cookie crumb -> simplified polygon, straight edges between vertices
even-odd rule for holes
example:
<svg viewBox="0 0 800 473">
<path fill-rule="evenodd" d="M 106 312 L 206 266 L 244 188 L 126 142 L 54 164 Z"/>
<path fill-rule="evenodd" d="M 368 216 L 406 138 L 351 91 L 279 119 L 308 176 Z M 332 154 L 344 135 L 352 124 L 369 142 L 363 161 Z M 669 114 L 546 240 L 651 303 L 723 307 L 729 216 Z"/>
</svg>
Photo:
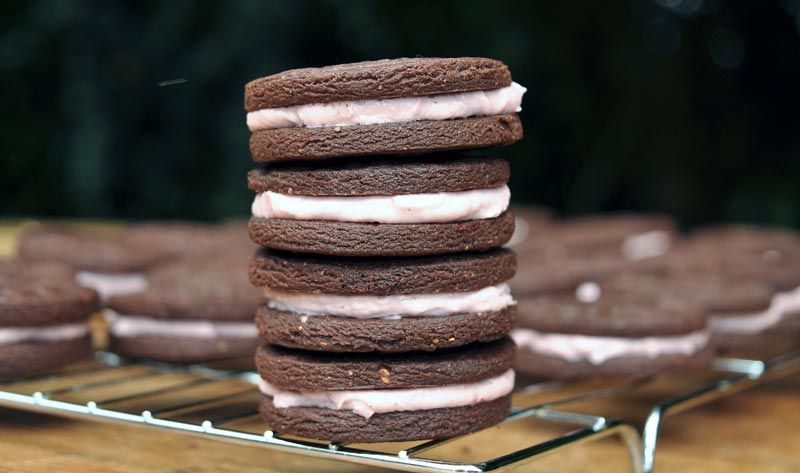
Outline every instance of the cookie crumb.
<svg viewBox="0 0 800 473">
<path fill-rule="evenodd" d="M 390 381 L 390 374 L 389 370 L 385 368 L 381 368 L 379 371 L 380 379 L 384 384 L 388 385 Z"/>
</svg>

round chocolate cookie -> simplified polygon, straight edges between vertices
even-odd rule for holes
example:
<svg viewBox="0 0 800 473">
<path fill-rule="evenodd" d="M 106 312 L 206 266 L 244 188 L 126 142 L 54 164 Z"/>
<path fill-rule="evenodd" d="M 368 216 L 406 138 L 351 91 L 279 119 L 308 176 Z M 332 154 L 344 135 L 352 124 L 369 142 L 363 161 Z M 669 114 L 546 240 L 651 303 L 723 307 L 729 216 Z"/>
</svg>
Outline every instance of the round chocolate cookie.
<svg viewBox="0 0 800 473">
<path fill-rule="evenodd" d="M 676 227 L 674 221 L 667 216 L 655 215 L 614 214 L 577 217 L 562 221 L 554 230 L 553 239 L 570 250 L 573 254 L 599 252 L 606 252 L 620 255 L 629 260 L 645 259 L 661 255 L 667 252 L 676 235 Z"/>
<path fill-rule="evenodd" d="M 91 351 L 89 317 L 99 306 L 98 295 L 93 291 L 79 286 L 74 282 L 72 270 L 59 265 L 24 262 L 0 263 L 0 377 L 8 377 L 59 368 L 71 362 L 87 357 Z"/>
<path fill-rule="evenodd" d="M 68 267 L 56 264 L 16 261 L 7 263 L 0 263 L 0 326 L 31 327 L 55 325 L 86 321 L 91 314 L 99 309 L 99 300 L 95 291 L 79 286 L 74 282 L 73 273 Z"/>
<path fill-rule="evenodd" d="M 263 377 L 279 388 L 297 391 L 386 389 L 405 389 L 471 383 L 501 375 L 512 367 L 516 348 L 512 340 L 506 337 L 490 343 L 477 343 L 457 349 L 439 351 L 434 354 L 415 352 L 391 355 L 333 354 L 295 350 L 269 345 L 261 345 L 256 354 L 256 366 Z"/>
<path fill-rule="evenodd" d="M 266 346 L 262 346 L 256 354 L 257 365 L 264 380 L 259 387 L 263 395 L 260 410 L 270 428 L 280 433 L 343 442 L 376 442 L 439 438 L 466 433 L 500 422 L 509 411 L 514 378 L 511 368 L 515 349 L 513 342 L 506 338 L 489 344 L 477 344 L 433 354 L 410 353 L 399 355 L 345 355 L 321 354 Z"/>
<path fill-rule="evenodd" d="M 250 139 L 250 152 L 254 161 L 267 163 L 284 161 L 321 159 L 350 156 L 423 154 L 439 151 L 454 151 L 508 145 L 520 140 L 523 135 L 522 125 L 516 113 L 445 120 L 425 120 L 340 127 L 298 127 L 261 130 L 253 132 Z"/>
<path fill-rule="evenodd" d="M 616 254 L 608 253 L 575 254 L 575 252 L 553 241 L 549 241 L 542 246 L 526 242 L 513 247 L 518 259 L 518 270 L 515 276 L 510 282 L 512 289 L 516 295 L 526 296 L 541 295 L 574 290 L 580 283 L 588 281 L 602 281 L 623 271 L 634 269 L 643 273 L 655 273 L 662 272 L 664 268 L 656 267 L 642 268 Z"/>
<path fill-rule="evenodd" d="M 123 314 L 145 315 L 152 318 L 176 320 L 185 319 L 194 320 L 239 321 L 252 319 L 257 307 L 264 299 L 260 291 L 250 285 L 247 273 L 241 266 L 247 262 L 243 254 L 241 258 L 235 260 L 219 259 L 193 260 L 167 265 L 149 273 L 149 286 L 144 292 L 114 296 L 108 301 L 107 306 L 117 312 Z"/>
<path fill-rule="evenodd" d="M 442 223 L 421 223 L 395 224 L 282 219 L 253 217 L 250 222 L 250 234 L 253 241 L 270 248 L 278 250 L 336 256 L 379 257 L 402 256 L 421 256 L 485 250 L 502 246 L 512 236 L 514 229 L 514 218 L 509 210 L 495 218 Z"/>
<path fill-rule="evenodd" d="M 171 337 L 167 336 L 147 335 L 128 337 L 121 337 L 110 334 L 110 348 L 113 353 L 129 358 L 139 358 L 156 360 L 171 363 L 195 363 L 251 356 L 259 343 L 256 337 L 243 338 L 239 337 L 227 337 L 220 335 L 211 340 L 192 339 L 188 337 L 180 336 Z"/>
<path fill-rule="evenodd" d="M 260 291 L 249 284 L 247 273 L 241 269 L 247 258 L 242 257 L 232 261 L 228 258 L 187 261 L 163 267 L 151 273 L 148 288 L 141 293 L 115 296 L 108 301 L 108 314 L 111 349 L 121 356 L 153 359 L 170 362 L 196 362 L 247 356 L 251 355 L 258 344 L 257 329 L 252 321 L 253 315 L 263 299 Z"/>
<path fill-rule="evenodd" d="M 560 333 L 607 337 L 620 337 L 637 338 L 641 337 L 679 335 L 704 329 L 707 324 L 708 314 L 702 305 L 669 292 L 660 295 L 634 290 L 623 290 L 593 283 L 585 283 L 577 289 L 578 296 L 569 293 L 526 298 L 519 300 L 517 326 L 545 333 Z M 579 299 L 584 289 L 592 287 L 584 292 L 590 293 L 585 301 Z M 594 290 L 598 297 L 594 301 Z"/>
<path fill-rule="evenodd" d="M 251 81 L 245 85 L 245 110 L 249 112 L 261 109 L 307 104 L 370 99 L 383 99 L 497 89 L 511 84 L 511 75 L 506 65 L 494 59 L 465 57 L 461 58 L 402 58 L 345 64 L 316 68 L 294 69 Z"/>
<path fill-rule="evenodd" d="M 497 339 L 509 333 L 513 327 L 516 309 L 513 305 L 497 311 L 473 313 L 462 313 L 440 316 L 417 316 L 365 319 L 327 315 L 307 316 L 287 311 L 276 310 L 263 305 L 258 309 L 256 320 L 261 338 L 270 343 L 287 347 L 318 351 L 351 353 L 362 352 L 398 353 L 413 351 L 428 351 L 461 346 L 478 341 L 484 342 Z"/>
<path fill-rule="evenodd" d="M 133 273 L 145 271 L 170 258 L 171 254 L 163 249 L 149 244 L 127 241 L 123 232 L 92 233 L 65 227 L 37 227 L 23 234 L 20 241 L 19 252 L 20 258 L 26 261 L 56 263 L 62 264 L 80 271 L 88 271 L 102 273 Z"/>
<path fill-rule="evenodd" d="M 784 229 L 758 227 L 743 225 L 724 225 L 720 226 L 711 226 L 695 230 L 689 238 L 692 243 L 708 247 L 727 248 L 747 252 L 761 253 L 773 250 L 800 253 L 800 237 L 796 234 Z"/>
<path fill-rule="evenodd" d="M 312 162 L 290 163 L 259 168 L 250 171 L 248 175 L 248 187 L 255 193 L 270 191 L 291 195 L 318 196 L 383 196 L 463 191 L 498 187 L 507 183 L 510 175 L 510 166 L 506 160 L 494 157 L 459 155 L 447 155 L 400 158 L 334 160 L 320 164 Z"/>
<path fill-rule="evenodd" d="M 192 222 L 161 222 L 141 223 L 132 225 L 125 229 L 125 241 L 132 245 L 149 247 L 171 256 L 171 259 L 206 259 L 210 257 L 227 256 L 236 257 L 244 251 L 254 252 L 256 248 L 247 238 L 247 221 L 239 221 L 223 224 L 207 224 Z"/>
<path fill-rule="evenodd" d="M 514 253 L 506 249 L 496 249 L 484 252 L 413 258 L 381 259 L 339 258 L 329 257 L 321 258 L 261 249 L 256 255 L 250 267 L 250 280 L 255 286 L 268 287 L 274 290 L 312 294 L 357 295 L 386 295 L 466 292 L 477 290 L 504 282 L 512 277 L 517 266 Z"/>
<path fill-rule="evenodd" d="M 89 359 L 92 351 L 91 337 L 87 334 L 81 337 L 67 340 L 40 342 L 5 344 L 0 343 L 0 379 L 45 372 L 58 369 L 76 361 Z M 4 327 L 0 326 L 0 334 Z"/>
<path fill-rule="evenodd" d="M 696 301 L 707 309 L 712 314 L 729 314 L 759 312 L 767 309 L 770 305 L 774 290 L 765 283 L 754 280 L 737 279 L 729 276 L 706 273 L 692 273 L 642 274 L 634 272 L 619 274 L 602 282 L 603 287 L 647 293 L 657 295 L 667 293 L 673 294 L 677 297 Z"/>
</svg>

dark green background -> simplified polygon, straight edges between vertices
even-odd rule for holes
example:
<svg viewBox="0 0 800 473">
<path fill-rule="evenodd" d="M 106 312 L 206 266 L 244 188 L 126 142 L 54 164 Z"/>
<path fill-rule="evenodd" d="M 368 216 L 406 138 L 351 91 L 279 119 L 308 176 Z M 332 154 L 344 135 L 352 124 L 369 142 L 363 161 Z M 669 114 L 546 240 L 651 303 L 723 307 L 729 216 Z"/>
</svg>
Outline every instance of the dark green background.
<svg viewBox="0 0 800 473">
<path fill-rule="evenodd" d="M 517 81 L 528 87 L 522 115 L 526 136 L 523 142 L 500 151 L 512 160 L 514 199 L 555 207 L 562 214 L 610 210 L 649 210 L 675 213 L 683 224 L 732 220 L 800 225 L 800 64 L 800 1 L 642 0 L 606 2 L 402 1 L 232 1 L 98 2 L 52 0 L 3 4 L 0 19 L 0 160 L 0 216 L 215 219 L 248 213 L 251 196 L 245 186 L 245 173 L 250 167 L 242 101 L 244 82 L 289 68 L 400 56 L 488 56 L 505 60 Z M 159 86 L 160 81 L 186 79 L 182 84 Z"/>
</svg>

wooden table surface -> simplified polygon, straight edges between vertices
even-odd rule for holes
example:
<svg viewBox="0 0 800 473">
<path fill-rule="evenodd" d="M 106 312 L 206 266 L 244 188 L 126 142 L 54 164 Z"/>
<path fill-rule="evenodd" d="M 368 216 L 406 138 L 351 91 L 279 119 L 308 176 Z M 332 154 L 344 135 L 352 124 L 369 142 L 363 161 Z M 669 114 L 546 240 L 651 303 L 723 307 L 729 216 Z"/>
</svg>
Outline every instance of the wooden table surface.
<svg viewBox="0 0 800 473">
<path fill-rule="evenodd" d="M 72 420 L 37 414 L 0 409 L 0 473 L 76 473 L 107 472 L 111 473 L 178 472 L 292 472 L 329 471 L 356 472 L 377 471 L 373 468 L 276 452 L 261 448 L 234 445 L 141 427 Z M 660 439 L 656 463 L 658 472 L 800 472 L 800 376 L 793 375 L 667 419 Z M 435 457 L 474 461 L 490 458 L 501 448 L 519 448 L 568 431 L 566 426 L 533 419 L 527 419 L 481 433 L 433 451 Z M 526 465 L 519 471 L 556 472 L 627 472 L 627 454 L 618 439 L 609 439 L 570 448 Z M 600 400 L 569 406 L 569 410 L 609 416 L 619 416 L 641 422 L 653 403 L 698 384 L 698 379 L 663 378 L 643 388 L 608 400 Z M 13 248 L 13 236 L 18 226 L 0 224 L 0 256 Z M 515 396 L 516 405 L 530 405 L 567 393 L 549 392 Z M 254 431 L 262 427 L 258 419 L 250 418 L 237 428 Z M 595 383 L 587 382 L 567 390 L 596 389 Z"/>
</svg>

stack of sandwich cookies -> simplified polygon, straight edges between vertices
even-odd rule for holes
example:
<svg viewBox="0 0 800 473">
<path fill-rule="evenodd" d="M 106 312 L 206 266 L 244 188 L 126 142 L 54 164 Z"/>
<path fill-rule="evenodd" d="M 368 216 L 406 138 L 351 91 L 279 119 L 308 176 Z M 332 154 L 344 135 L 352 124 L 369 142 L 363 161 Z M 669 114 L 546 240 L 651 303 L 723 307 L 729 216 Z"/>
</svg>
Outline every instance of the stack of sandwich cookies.
<svg viewBox="0 0 800 473">
<path fill-rule="evenodd" d="M 258 309 L 256 320 L 263 344 L 255 358 L 263 379 L 261 411 L 270 428 L 284 434 L 351 442 L 399 441 L 460 435 L 497 423 L 508 414 L 513 381 L 514 343 L 507 337 L 513 325 L 515 304 L 507 284 L 517 267 L 513 252 L 501 248 L 514 234 L 514 218 L 509 209 L 508 162 L 488 155 L 458 155 L 452 151 L 509 144 L 523 136 L 517 116 L 524 88 L 512 82 L 507 67 L 498 61 L 478 58 L 442 59 L 414 58 L 295 70 L 252 81 L 244 89 L 252 159 L 267 165 L 248 174 L 249 187 L 256 193 L 250 225 L 250 237 L 261 246 L 250 267 L 251 283 L 263 289 L 267 302 Z"/>
<path fill-rule="evenodd" d="M 0 266 L 0 377 L 7 377 L 59 368 L 71 362 L 87 358 L 91 352 L 91 340 L 89 317 L 100 307 L 96 291 L 78 286 L 72 279 L 72 272 L 66 268 L 49 264 L 5 263 Z"/>
<path fill-rule="evenodd" d="M 147 358 L 170 362 L 196 362 L 250 356 L 258 343 L 257 330 L 252 321 L 253 314 L 263 299 L 260 291 L 250 285 L 247 276 L 227 259 L 176 263 L 159 269 L 150 274 L 151 285 L 140 293 L 114 296 L 108 301 L 106 313 L 109 325 L 111 348 L 118 355 L 135 358 Z"/>
</svg>

